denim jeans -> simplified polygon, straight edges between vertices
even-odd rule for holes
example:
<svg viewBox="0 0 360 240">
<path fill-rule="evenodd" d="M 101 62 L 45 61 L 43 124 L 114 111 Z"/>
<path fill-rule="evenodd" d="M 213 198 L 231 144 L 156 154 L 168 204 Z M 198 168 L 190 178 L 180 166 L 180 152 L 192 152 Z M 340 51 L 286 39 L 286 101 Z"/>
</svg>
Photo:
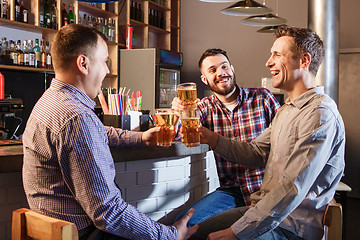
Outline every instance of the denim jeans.
<svg viewBox="0 0 360 240">
<path fill-rule="evenodd" d="M 190 208 L 194 208 L 195 212 L 192 218 L 188 221 L 188 226 L 191 227 L 205 220 L 221 213 L 230 209 L 246 205 L 245 204 L 239 187 L 234 188 L 218 189 L 211 193 L 206 196 L 182 212 L 177 216 L 175 221 L 181 219 Z"/>
<path fill-rule="evenodd" d="M 188 239 L 190 240 L 205 240 L 210 233 L 226 229 L 230 227 L 234 223 L 243 216 L 248 209 L 248 206 L 244 207 L 234 208 L 216 216 L 206 220 L 199 224 L 199 228 L 197 232 Z M 278 227 L 254 239 L 257 240 L 303 240 L 295 234 L 289 231 L 279 227 Z"/>
</svg>

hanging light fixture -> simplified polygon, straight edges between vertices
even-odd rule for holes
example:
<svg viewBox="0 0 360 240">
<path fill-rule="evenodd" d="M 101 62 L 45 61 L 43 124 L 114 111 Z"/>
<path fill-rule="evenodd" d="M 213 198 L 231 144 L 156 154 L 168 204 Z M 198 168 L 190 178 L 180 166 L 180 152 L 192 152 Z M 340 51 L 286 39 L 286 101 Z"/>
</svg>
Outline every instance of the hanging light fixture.
<svg viewBox="0 0 360 240">
<path fill-rule="evenodd" d="M 199 0 L 203 2 L 220 3 L 233 2 L 239 1 L 237 0 Z"/>
<path fill-rule="evenodd" d="M 267 15 L 262 15 L 249 17 L 242 20 L 241 22 L 246 25 L 255 26 L 273 26 L 284 25 L 287 21 L 284 19 L 279 17 L 272 14 L 265 14 Z"/>
<path fill-rule="evenodd" d="M 265 14 L 272 12 L 272 9 L 271 9 L 267 7 L 263 4 L 261 4 L 253 0 L 244 0 L 236 3 L 222 10 L 221 9 L 221 13 L 228 15 L 237 16 L 249 16 Z"/>
<path fill-rule="evenodd" d="M 249 17 L 241 21 L 243 24 L 253 26 L 260 26 L 264 27 L 269 26 L 276 26 L 283 25 L 288 21 L 284 19 L 277 16 L 278 14 L 278 0 L 276 0 L 276 15 L 270 14 L 261 15 Z"/>
<path fill-rule="evenodd" d="M 83 2 L 98 3 L 107 3 L 120 1 L 122 0 L 79 0 L 77 1 Z"/>
<path fill-rule="evenodd" d="M 262 28 L 258 30 L 257 31 L 257 32 L 262 33 L 275 33 L 279 26 L 283 26 L 284 25 L 279 25 L 277 26 L 267 26 Z"/>
</svg>

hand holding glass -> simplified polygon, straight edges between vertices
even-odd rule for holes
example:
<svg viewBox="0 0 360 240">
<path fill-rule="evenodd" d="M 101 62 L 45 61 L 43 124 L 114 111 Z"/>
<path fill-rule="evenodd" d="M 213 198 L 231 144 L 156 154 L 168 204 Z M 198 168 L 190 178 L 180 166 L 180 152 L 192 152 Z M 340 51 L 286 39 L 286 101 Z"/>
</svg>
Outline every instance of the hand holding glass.
<svg viewBox="0 0 360 240">
<path fill-rule="evenodd" d="M 199 109 L 194 108 L 196 109 L 190 109 L 184 110 L 180 112 L 182 129 L 182 135 L 183 139 L 182 139 L 186 146 L 187 147 L 195 147 L 200 145 L 200 135 L 197 129 L 200 125 L 200 113 Z"/>
<path fill-rule="evenodd" d="M 175 123 L 177 122 L 178 116 L 173 112 L 175 111 L 171 109 L 167 109 L 163 108 L 165 109 L 156 109 L 155 112 L 155 123 L 156 127 L 160 127 L 161 128 L 159 132 L 157 134 L 157 146 L 167 147 L 171 146 L 171 144 L 173 140 L 174 135 Z"/>
</svg>

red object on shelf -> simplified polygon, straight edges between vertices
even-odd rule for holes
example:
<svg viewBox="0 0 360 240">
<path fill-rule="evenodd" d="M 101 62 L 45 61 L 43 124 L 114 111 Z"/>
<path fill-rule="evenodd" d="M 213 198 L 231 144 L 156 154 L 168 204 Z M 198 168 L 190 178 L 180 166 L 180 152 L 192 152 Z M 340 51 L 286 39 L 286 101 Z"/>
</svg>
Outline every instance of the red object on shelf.
<svg viewBox="0 0 360 240">
<path fill-rule="evenodd" d="M 4 97 L 5 93 L 4 95 L 5 89 L 4 91 L 5 87 L 4 77 L 1 73 L 0 71 L 0 99 L 4 99 Z"/>
<path fill-rule="evenodd" d="M 132 43 L 133 27 L 129 24 L 127 24 L 126 31 L 126 49 L 132 49 Z"/>
</svg>

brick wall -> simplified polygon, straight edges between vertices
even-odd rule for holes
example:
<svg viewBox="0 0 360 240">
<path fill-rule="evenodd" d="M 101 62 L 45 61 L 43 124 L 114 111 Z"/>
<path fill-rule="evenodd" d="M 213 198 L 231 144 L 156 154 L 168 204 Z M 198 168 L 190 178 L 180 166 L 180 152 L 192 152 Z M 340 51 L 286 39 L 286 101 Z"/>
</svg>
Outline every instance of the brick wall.
<svg viewBox="0 0 360 240">
<path fill-rule="evenodd" d="M 116 171 L 117 172 L 116 181 L 122 191 L 123 196 L 125 200 L 153 219 L 161 222 L 165 224 L 171 224 L 178 213 L 185 207 L 198 200 L 204 195 L 216 189 L 219 184 L 213 154 L 211 151 L 206 153 L 183 157 L 178 157 L 164 158 L 115 163 Z M 0 174 L 0 240 L 11 240 L 11 218 L 13 210 L 23 207 L 28 207 L 23 189 L 21 173 L 4 173 Z"/>
</svg>

